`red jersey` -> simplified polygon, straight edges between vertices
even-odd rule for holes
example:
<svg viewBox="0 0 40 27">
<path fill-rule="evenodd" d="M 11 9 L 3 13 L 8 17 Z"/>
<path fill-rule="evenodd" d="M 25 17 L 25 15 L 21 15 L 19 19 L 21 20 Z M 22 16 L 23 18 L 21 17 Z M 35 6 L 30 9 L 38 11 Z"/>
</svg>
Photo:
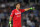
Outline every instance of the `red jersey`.
<svg viewBox="0 0 40 27">
<path fill-rule="evenodd" d="M 20 9 L 18 10 L 14 9 L 11 14 L 10 16 L 13 17 L 13 27 L 21 27 L 21 13 L 25 11 L 24 9 Z"/>
</svg>

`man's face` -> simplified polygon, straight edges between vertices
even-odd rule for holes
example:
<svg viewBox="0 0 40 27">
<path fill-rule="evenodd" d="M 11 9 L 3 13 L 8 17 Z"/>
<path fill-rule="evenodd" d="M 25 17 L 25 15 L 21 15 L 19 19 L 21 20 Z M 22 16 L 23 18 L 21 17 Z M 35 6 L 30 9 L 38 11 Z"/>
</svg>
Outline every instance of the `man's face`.
<svg viewBox="0 0 40 27">
<path fill-rule="evenodd" d="M 20 9 L 20 4 L 18 4 L 17 3 L 16 8 Z"/>
</svg>

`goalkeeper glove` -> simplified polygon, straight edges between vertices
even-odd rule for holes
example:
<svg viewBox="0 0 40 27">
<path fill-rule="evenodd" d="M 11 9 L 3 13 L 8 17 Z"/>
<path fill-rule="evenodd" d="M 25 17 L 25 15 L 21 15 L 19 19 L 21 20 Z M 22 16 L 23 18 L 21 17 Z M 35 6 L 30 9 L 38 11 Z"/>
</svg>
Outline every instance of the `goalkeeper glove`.
<svg viewBox="0 0 40 27">
<path fill-rule="evenodd" d="M 9 24 L 11 24 L 11 21 L 9 21 Z"/>
<path fill-rule="evenodd" d="M 29 9 L 32 10 L 32 7 Z"/>
</svg>

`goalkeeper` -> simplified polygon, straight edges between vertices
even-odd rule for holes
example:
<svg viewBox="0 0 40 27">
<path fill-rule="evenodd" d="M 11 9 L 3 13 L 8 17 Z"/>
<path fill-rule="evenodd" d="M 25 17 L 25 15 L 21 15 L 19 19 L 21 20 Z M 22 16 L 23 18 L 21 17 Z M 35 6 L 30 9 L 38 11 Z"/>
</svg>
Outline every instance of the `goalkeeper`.
<svg viewBox="0 0 40 27">
<path fill-rule="evenodd" d="M 32 8 L 20 9 L 20 3 L 17 3 L 16 5 L 16 9 L 12 10 L 9 21 L 9 24 L 11 24 L 11 20 L 13 17 L 13 27 L 21 27 L 21 13 L 29 10 L 32 9 Z"/>
</svg>

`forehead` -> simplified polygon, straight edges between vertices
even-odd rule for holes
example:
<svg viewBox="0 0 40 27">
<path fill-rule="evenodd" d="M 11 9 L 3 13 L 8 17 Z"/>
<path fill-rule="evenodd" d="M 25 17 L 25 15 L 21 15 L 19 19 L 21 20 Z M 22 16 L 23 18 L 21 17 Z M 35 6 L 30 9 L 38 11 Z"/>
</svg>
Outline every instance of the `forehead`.
<svg viewBox="0 0 40 27">
<path fill-rule="evenodd" d="M 21 4 L 16 4 L 19 5 Z"/>
</svg>

